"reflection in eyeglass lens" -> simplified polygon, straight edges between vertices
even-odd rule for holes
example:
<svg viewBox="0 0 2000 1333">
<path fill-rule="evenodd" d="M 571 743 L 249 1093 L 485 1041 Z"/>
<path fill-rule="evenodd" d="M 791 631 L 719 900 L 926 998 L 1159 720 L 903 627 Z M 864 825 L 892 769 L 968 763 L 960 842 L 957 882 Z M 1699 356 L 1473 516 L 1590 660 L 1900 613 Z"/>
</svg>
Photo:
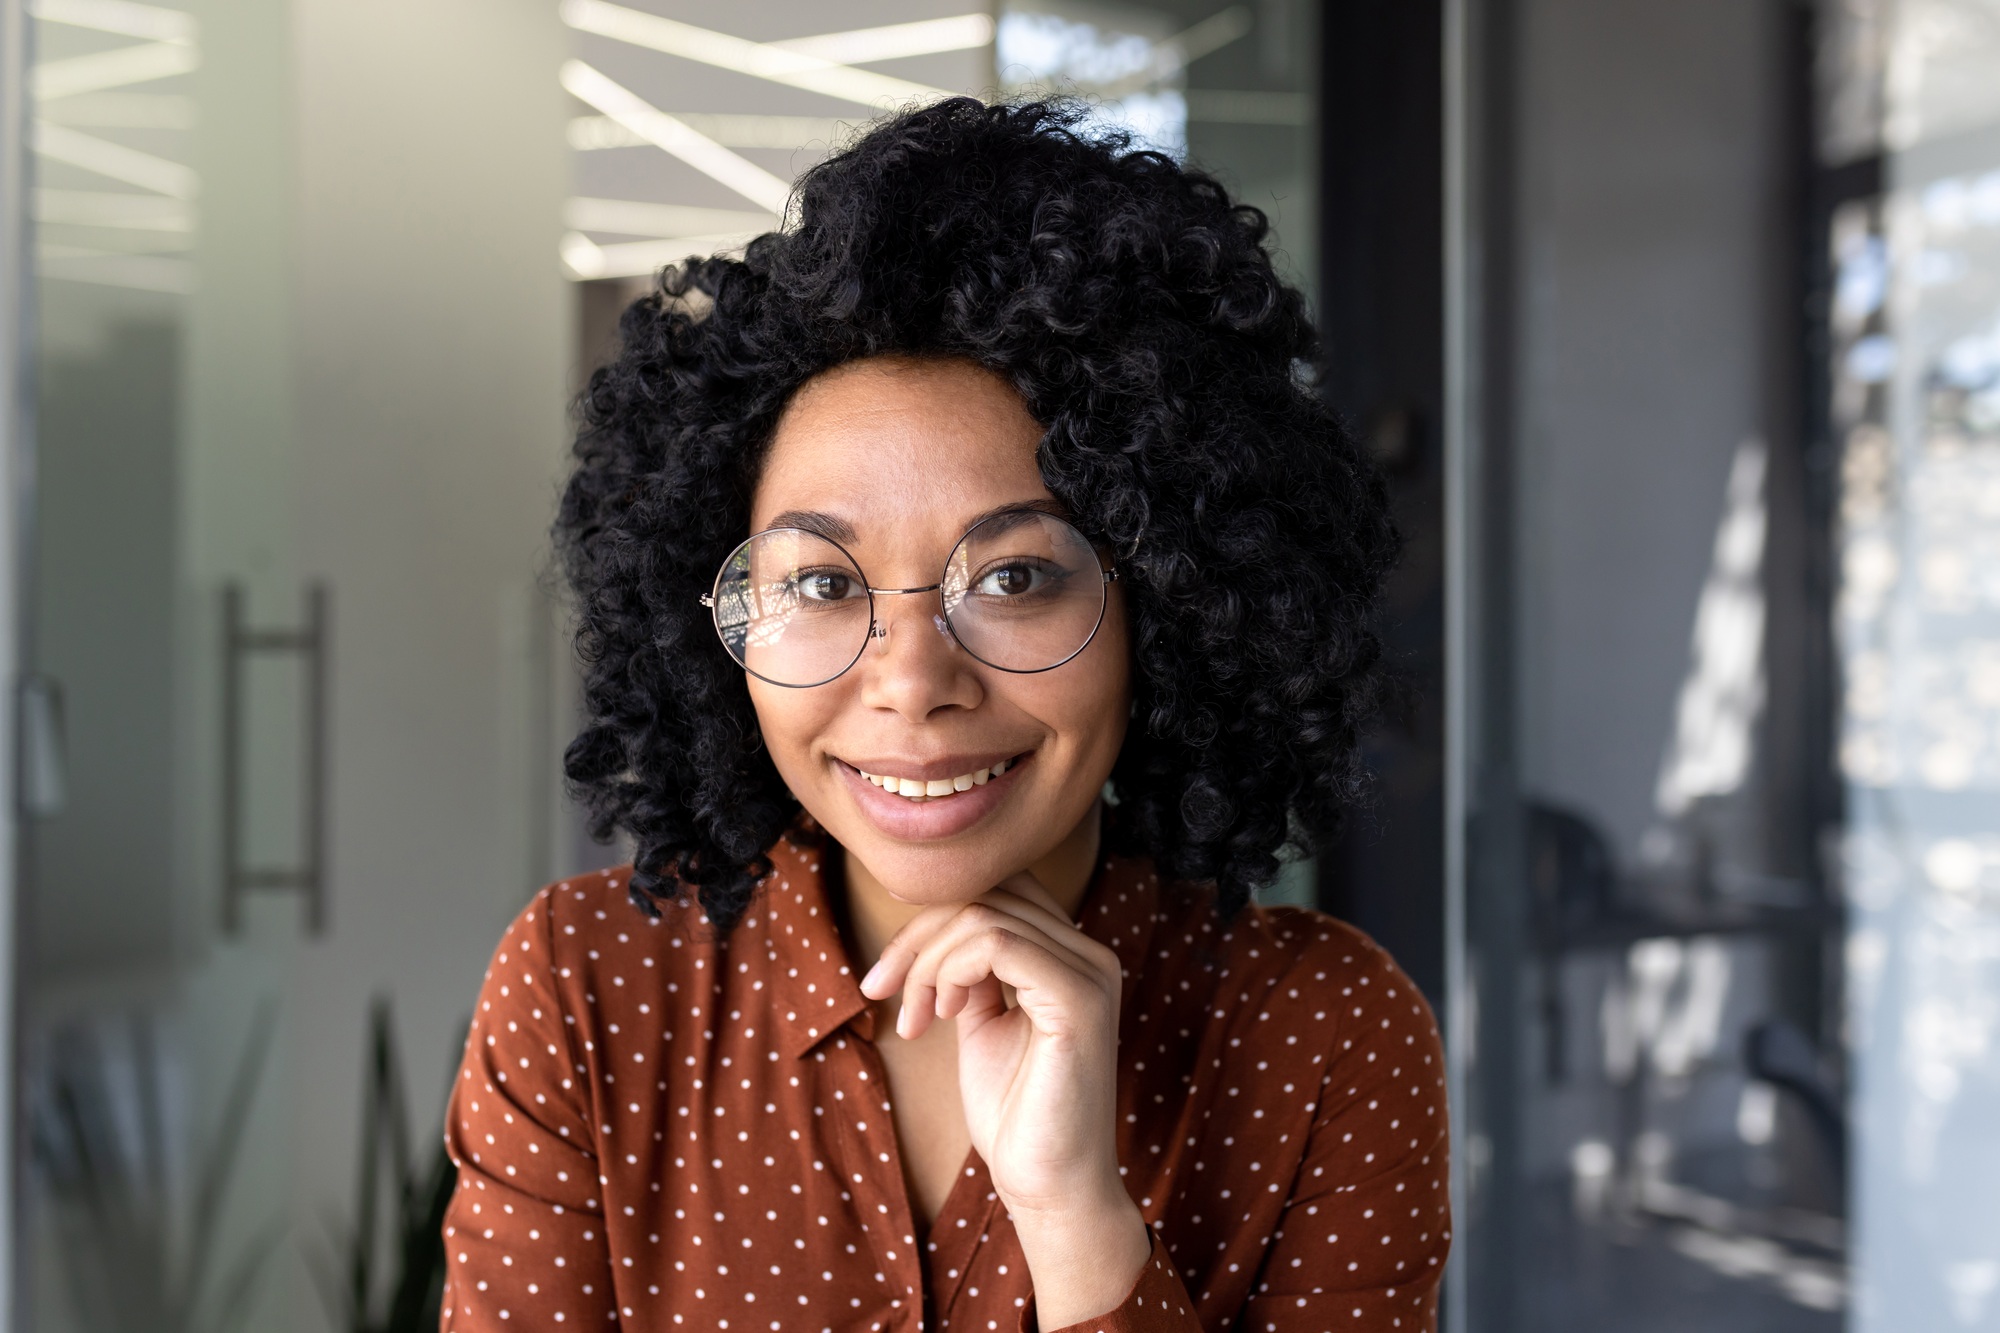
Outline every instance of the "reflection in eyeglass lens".
<svg viewBox="0 0 2000 1333">
<path fill-rule="evenodd" d="M 1104 574 L 1093 546 L 1067 522 L 1039 512 L 1008 512 L 975 525 L 953 549 L 939 587 L 943 613 L 954 639 L 978 660 L 1007 671 L 1045 671 L 1070 659 L 1089 642 L 1103 614 Z M 778 684 L 798 686 L 821 684 L 843 673 L 860 655 L 875 619 L 866 576 L 843 550 L 827 539 L 799 529 L 773 529 L 750 538 L 726 561 L 714 587 L 714 616 L 719 635 L 734 659 L 754 674 Z"/>
<path fill-rule="evenodd" d="M 727 561 L 716 589 L 716 625 L 727 648 L 740 664 L 757 675 L 780 684 L 812 685 L 831 678 L 849 666 L 865 643 L 870 621 L 869 598 L 863 575 L 836 545 L 809 533 L 785 528 L 757 535 Z"/>
<path fill-rule="evenodd" d="M 1104 604 L 1104 582 L 1097 554 L 1087 540 L 1070 524 L 1042 513 L 1024 512 L 999 515 L 976 526 L 960 542 L 947 566 L 942 592 L 945 616 L 958 640 L 971 654 L 988 664 L 1010 671 L 1043 671 L 1068 660 L 1086 645 L 1100 621 Z"/>
</svg>

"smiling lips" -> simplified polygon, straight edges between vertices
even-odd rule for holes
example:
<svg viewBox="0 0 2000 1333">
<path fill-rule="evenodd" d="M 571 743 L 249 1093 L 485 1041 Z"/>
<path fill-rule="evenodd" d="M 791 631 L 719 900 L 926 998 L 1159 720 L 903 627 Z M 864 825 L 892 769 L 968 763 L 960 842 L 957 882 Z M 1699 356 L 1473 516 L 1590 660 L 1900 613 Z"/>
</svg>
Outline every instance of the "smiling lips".
<svg viewBox="0 0 2000 1333">
<path fill-rule="evenodd" d="M 921 801 L 952 796 L 970 790 L 1004 774 L 1012 761 L 1001 760 L 986 768 L 981 768 L 949 778 L 924 780 L 874 774 L 856 768 L 863 779 L 889 793 L 914 801 Z"/>
</svg>

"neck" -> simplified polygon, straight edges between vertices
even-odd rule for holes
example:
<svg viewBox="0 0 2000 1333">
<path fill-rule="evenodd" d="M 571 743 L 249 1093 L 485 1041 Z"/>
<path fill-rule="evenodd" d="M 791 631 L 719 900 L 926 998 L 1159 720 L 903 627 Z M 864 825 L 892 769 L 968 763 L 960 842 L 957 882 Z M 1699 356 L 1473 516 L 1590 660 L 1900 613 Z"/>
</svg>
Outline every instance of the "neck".
<svg viewBox="0 0 2000 1333">
<path fill-rule="evenodd" d="M 891 937 L 926 907 L 896 899 L 852 852 L 842 848 L 847 923 L 856 953 L 854 963 L 857 974 L 872 966 Z M 1089 886 L 1101 843 L 1101 801 L 1094 804 L 1074 829 L 1050 852 L 1025 868 L 1073 918 Z"/>
</svg>

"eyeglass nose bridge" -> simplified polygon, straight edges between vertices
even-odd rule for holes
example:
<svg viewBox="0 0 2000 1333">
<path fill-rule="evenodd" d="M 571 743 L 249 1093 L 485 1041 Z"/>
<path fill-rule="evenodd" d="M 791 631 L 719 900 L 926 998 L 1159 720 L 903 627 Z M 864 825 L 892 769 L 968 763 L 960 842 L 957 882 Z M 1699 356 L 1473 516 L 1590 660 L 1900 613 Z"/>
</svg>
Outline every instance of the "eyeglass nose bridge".
<svg viewBox="0 0 2000 1333">
<path fill-rule="evenodd" d="M 940 582 L 919 587 L 903 588 L 881 588 L 867 587 L 867 592 L 873 597 L 918 595 L 941 590 L 944 585 Z M 868 637 L 872 640 L 886 640 L 889 628 L 877 618 L 872 618 Z M 949 638 L 956 639 L 944 617 L 934 617 L 941 632 Z"/>
</svg>

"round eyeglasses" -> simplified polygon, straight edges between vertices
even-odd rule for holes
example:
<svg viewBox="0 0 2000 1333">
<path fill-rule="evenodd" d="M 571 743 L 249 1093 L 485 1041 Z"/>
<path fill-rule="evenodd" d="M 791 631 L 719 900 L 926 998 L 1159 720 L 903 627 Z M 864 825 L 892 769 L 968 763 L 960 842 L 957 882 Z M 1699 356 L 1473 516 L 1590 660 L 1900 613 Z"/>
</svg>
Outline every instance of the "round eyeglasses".
<svg viewBox="0 0 2000 1333">
<path fill-rule="evenodd" d="M 875 598 L 939 592 L 944 630 L 975 659 L 998 670 L 1026 674 L 1055 669 L 1084 651 L 1099 627 L 1116 569 L 1103 566 L 1093 545 L 1069 523 L 1040 511 L 1006 511 L 977 522 L 954 546 L 938 583 L 910 588 L 872 588 L 856 561 L 839 544 L 813 531 L 790 527 L 772 528 L 748 538 L 725 559 L 703 604 L 710 606 L 716 631 L 733 659 L 752 675 L 777 686 L 803 688 L 828 683 L 856 663 L 871 638 L 887 637 L 887 629 L 876 621 Z"/>
</svg>

